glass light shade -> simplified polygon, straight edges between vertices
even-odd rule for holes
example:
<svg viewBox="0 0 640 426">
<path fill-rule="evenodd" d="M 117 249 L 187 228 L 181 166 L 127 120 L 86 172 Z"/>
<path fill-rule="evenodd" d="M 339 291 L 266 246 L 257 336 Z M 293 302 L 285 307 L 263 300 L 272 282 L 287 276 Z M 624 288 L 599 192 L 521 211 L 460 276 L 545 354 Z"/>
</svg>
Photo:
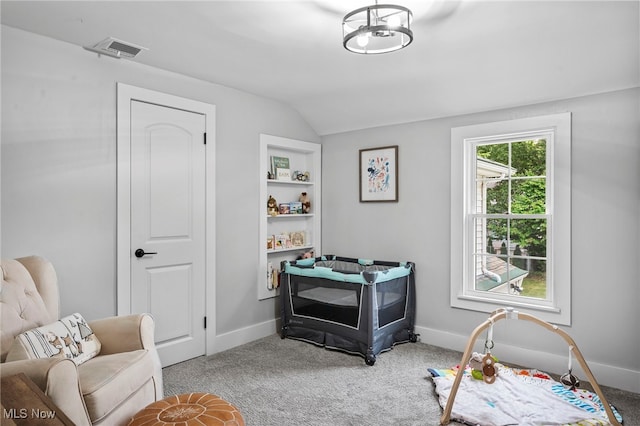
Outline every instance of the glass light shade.
<svg viewBox="0 0 640 426">
<path fill-rule="evenodd" d="M 368 35 L 361 35 L 357 37 L 356 38 L 356 43 L 357 43 L 359 47 L 364 47 L 368 44 L 369 40 L 369 39 Z"/>
<path fill-rule="evenodd" d="M 376 54 L 390 52 L 404 48 L 412 42 L 413 34 L 410 28 L 413 13 L 406 7 L 386 4 L 380 5 L 376 4 L 354 10 L 345 16 L 343 20 L 343 46 L 350 51 L 363 54 Z M 368 38 L 368 43 L 362 45 L 362 37 Z"/>
</svg>

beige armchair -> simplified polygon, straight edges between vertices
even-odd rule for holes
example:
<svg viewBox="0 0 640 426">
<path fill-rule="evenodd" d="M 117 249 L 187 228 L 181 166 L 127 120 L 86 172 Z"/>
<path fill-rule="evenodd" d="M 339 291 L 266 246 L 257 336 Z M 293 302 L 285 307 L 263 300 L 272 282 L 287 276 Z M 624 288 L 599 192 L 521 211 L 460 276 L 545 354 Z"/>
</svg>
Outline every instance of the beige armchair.
<svg viewBox="0 0 640 426">
<path fill-rule="evenodd" d="M 42 257 L 31 256 L 12 260 L 2 260 L 2 290 L 0 294 L 0 377 L 24 372 L 76 425 L 101 424 L 108 426 L 126 424 L 134 414 L 150 403 L 163 398 L 161 365 L 154 343 L 154 323 L 152 317 L 146 314 L 114 317 L 88 322 L 101 344 L 101 350 L 97 356 L 77 366 L 72 360 L 58 357 L 23 360 L 6 361 L 7 355 L 16 337 L 25 331 L 57 321 L 59 317 L 59 299 L 57 277 L 52 264 Z"/>
</svg>

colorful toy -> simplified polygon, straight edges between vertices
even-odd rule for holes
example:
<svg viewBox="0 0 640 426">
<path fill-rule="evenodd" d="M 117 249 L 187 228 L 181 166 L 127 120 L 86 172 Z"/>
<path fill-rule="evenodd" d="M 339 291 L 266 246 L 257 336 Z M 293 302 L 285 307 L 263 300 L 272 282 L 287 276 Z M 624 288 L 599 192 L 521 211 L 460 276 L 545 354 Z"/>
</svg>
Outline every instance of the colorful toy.
<svg viewBox="0 0 640 426">
<path fill-rule="evenodd" d="M 267 206 L 267 213 L 272 216 L 276 216 L 279 213 L 277 201 L 270 195 L 268 199 Z"/>
<path fill-rule="evenodd" d="M 303 203 L 302 204 L 302 213 L 305 214 L 309 214 L 311 211 L 311 204 L 310 199 L 307 193 L 308 192 L 302 192 L 299 198 L 299 202 Z"/>
<path fill-rule="evenodd" d="M 562 376 L 564 384 L 569 387 L 578 386 L 578 379 L 571 373 L 571 354 L 575 355 L 579 362 L 581 369 L 586 376 L 596 395 L 603 410 L 601 414 L 606 417 L 611 426 L 620 426 L 622 419 L 617 414 L 607 400 L 575 342 L 566 332 L 557 326 L 549 323 L 525 312 L 519 312 L 512 308 L 501 308 L 491 313 L 488 319 L 476 327 L 470 336 L 462 356 L 460 365 L 465 365 L 471 358 L 473 346 L 478 337 L 485 329 L 489 329 L 485 347 L 489 356 L 489 349 L 493 347 L 492 336 L 492 329 L 495 322 L 505 319 L 512 320 L 525 320 L 538 325 L 562 337 L 570 347 L 569 372 Z M 448 396 L 446 402 L 443 406 L 443 413 L 440 419 L 440 425 L 447 425 L 450 421 L 455 399 L 464 375 L 460 374 L 455 374 L 448 390 Z M 487 361 L 483 357 L 483 379 L 488 382 L 485 372 L 489 374 L 496 363 Z M 576 392 L 568 389 L 561 390 L 567 393 Z M 499 389 L 504 387 L 492 387 L 492 389 Z M 508 374 L 503 380 L 509 380 Z"/>
<path fill-rule="evenodd" d="M 487 336 L 485 342 L 485 355 L 474 351 L 469 361 L 469 365 L 471 368 L 471 374 L 474 379 L 481 380 L 488 384 L 494 384 L 497 374 L 497 370 L 494 363 L 499 362 L 497 358 L 491 355 L 491 350 L 494 346 L 493 337 L 493 324 L 492 320 L 487 332 Z"/>
<path fill-rule="evenodd" d="M 308 251 L 299 255 L 297 259 L 298 260 L 312 258 L 314 257 L 314 252 L 312 251 Z"/>
<path fill-rule="evenodd" d="M 489 353 L 483 354 L 474 351 L 469 362 L 472 377 L 477 380 L 483 380 L 490 384 L 494 382 L 497 375 L 497 370 L 494 364 L 498 362 L 499 359 Z"/>
<path fill-rule="evenodd" d="M 568 372 L 561 376 L 560 381 L 563 385 L 573 391 L 580 386 L 580 381 L 576 376 L 572 374 L 572 354 L 573 346 L 569 346 L 569 355 L 568 368 Z"/>
</svg>

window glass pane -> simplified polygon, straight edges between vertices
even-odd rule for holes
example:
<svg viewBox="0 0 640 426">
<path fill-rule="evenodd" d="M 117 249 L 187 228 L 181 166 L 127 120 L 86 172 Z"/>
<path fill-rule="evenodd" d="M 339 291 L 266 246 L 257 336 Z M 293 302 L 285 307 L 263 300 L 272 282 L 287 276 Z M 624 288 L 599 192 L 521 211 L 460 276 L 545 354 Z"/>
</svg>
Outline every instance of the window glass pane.
<svg viewBox="0 0 640 426">
<path fill-rule="evenodd" d="M 511 214 L 545 214 L 546 208 L 546 178 L 530 178 L 532 179 L 513 180 L 511 183 Z"/>
<path fill-rule="evenodd" d="M 510 257 L 509 262 L 517 268 L 524 270 L 528 270 L 528 258 L 526 257 L 527 253 L 527 249 L 522 249 L 520 245 L 512 243 L 510 250 Z"/>
<path fill-rule="evenodd" d="M 509 230 L 510 246 L 513 251 L 518 247 L 524 256 L 547 257 L 547 219 L 511 219 L 509 222 Z"/>
<path fill-rule="evenodd" d="M 547 261 L 536 259 L 526 259 L 526 261 L 529 273 L 524 279 L 522 283 L 522 287 L 519 293 L 522 296 L 544 299 L 546 299 L 548 294 L 547 281 Z"/>
<path fill-rule="evenodd" d="M 514 259 L 508 256 L 498 255 L 474 255 L 476 265 L 474 287 L 474 291 L 485 291 L 500 294 L 504 294 L 521 295 L 524 291 L 524 283 L 529 275 L 529 271 L 513 264 Z M 541 278 L 543 283 L 538 283 L 530 289 L 535 291 L 536 297 L 545 297 L 545 291 L 542 287 L 546 288 L 546 284 L 544 284 L 544 274 L 540 274 L 539 282 Z M 537 294 L 544 293 L 542 296 L 537 296 Z"/>
<path fill-rule="evenodd" d="M 506 241 L 508 226 L 507 219 L 486 219 L 486 228 L 485 232 L 486 238 L 489 242 L 489 253 L 496 254 L 500 254 L 504 255 L 507 254 L 506 247 L 507 239 Z"/>
<path fill-rule="evenodd" d="M 478 180 L 477 197 L 477 213 L 501 214 L 508 213 L 509 193 L 509 183 L 508 181 L 510 173 L 509 162 L 509 143 L 495 143 L 497 144 L 480 145 L 476 146 L 476 176 Z"/>
<path fill-rule="evenodd" d="M 486 213 L 491 214 L 506 214 L 509 212 L 508 205 L 509 200 L 508 197 L 508 189 L 509 185 L 507 180 L 498 180 L 497 181 L 489 182 L 487 186 L 485 194 L 486 196 Z"/>
<path fill-rule="evenodd" d="M 512 172 L 513 176 L 521 177 L 524 176 L 546 176 L 546 142 L 543 138 L 538 140 L 531 140 L 515 142 L 511 143 L 511 161 L 509 164 L 516 170 Z"/>
<path fill-rule="evenodd" d="M 476 149 L 477 157 L 501 164 L 507 166 L 509 165 L 509 143 L 497 143 L 495 144 L 478 145 Z"/>
<path fill-rule="evenodd" d="M 493 253 L 493 249 L 490 244 L 490 240 L 487 236 L 486 223 L 488 219 L 482 218 L 475 218 L 473 223 L 475 238 L 475 243 L 473 249 L 473 254 L 489 254 Z"/>
<path fill-rule="evenodd" d="M 505 267 L 506 263 L 504 259 L 494 255 L 478 255 L 474 256 L 476 268 L 475 271 L 475 275 L 474 290 L 479 291 L 487 291 L 503 293 L 507 293 L 507 286 L 505 286 L 506 281 L 504 279 L 506 271 Z"/>
</svg>

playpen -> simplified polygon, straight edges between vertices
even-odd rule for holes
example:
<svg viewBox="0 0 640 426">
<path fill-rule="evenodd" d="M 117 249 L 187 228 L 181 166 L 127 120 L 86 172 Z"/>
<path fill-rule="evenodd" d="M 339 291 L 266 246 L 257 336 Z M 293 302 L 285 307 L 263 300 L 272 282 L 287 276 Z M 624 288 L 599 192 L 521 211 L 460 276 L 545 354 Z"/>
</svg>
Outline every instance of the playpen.
<svg viewBox="0 0 640 426">
<path fill-rule="evenodd" d="M 414 330 L 415 304 L 415 265 L 411 262 L 368 261 L 361 259 L 333 256 L 322 257 L 283 262 L 281 278 L 281 313 L 282 325 L 281 336 L 307 341 L 325 347 L 363 356 L 367 365 L 373 365 L 379 353 L 392 348 L 395 344 L 418 340 Z"/>
</svg>

